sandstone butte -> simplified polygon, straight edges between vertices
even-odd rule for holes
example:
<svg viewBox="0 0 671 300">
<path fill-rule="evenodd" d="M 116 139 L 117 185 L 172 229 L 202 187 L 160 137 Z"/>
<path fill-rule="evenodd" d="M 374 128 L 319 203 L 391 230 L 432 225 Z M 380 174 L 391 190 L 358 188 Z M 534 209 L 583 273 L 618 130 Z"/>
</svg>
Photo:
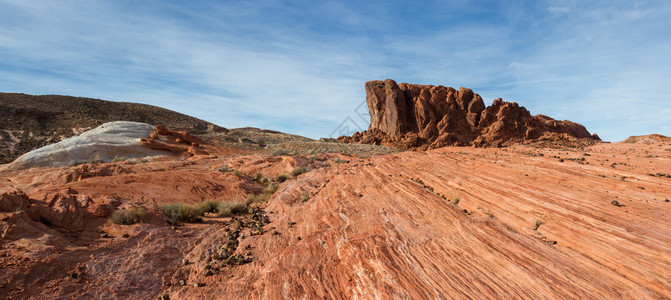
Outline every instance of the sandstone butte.
<svg viewBox="0 0 671 300">
<path fill-rule="evenodd" d="M 262 152 L 246 152 L 223 145 L 213 146 L 161 127 L 142 143 L 182 154 L 121 162 L 81 164 L 77 166 L 0 171 L 0 299 L 320 299 L 669 299 L 671 288 L 671 140 L 642 136 L 627 143 L 594 143 L 585 146 L 549 148 L 521 144 L 503 148 L 446 147 L 424 151 L 408 151 L 373 157 L 325 153 L 272 156 Z M 260 194 L 269 185 L 258 173 L 280 185 L 267 201 L 249 204 L 249 212 L 227 218 L 205 213 L 202 222 L 170 225 L 159 207 L 176 202 L 195 204 L 207 200 L 244 202 L 248 194 Z M 142 206 L 147 213 L 140 223 L 120 226 L 110 220 L 111 212 Z M 289 174 L 299 166 L 305 171 L 280 183 L 277 174 Z"/>
<path fill-rule="evenodd" d="M 506 146 L 526 141 L 572 141 L 581 140 L 585 143 L 601 140 L 596 134 L 592 135 L 581 125 L 570 121 L 558 121 L 543 115 L 531 115 L 528 110 L 514 102 L 506 102 L 499 98 L 493 101 L 492 105 L 487 107 L 480 96 L 470 89 L 461 87 L 458 91 L 451 87 L 397 83 L 390 79 L 383 81 L 370 81 L 365 84 L 367 105 L 370 113 L 370 125 L 367 131 L 355 133 L 352 137 L 342 136 L 338 140 L 348 143 L 352 142 L 394 146 L 406 149 L 418 149 L 422 150 L 447 146 Z"/>
</svg>

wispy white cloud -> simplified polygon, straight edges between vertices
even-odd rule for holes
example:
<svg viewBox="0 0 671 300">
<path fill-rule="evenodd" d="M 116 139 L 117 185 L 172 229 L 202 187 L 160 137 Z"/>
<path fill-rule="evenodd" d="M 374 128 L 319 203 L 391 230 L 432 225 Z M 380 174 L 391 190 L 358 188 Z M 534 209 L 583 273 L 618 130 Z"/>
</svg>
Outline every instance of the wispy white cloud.
<svg viewBox="0 0 671 300">
<path fill-rule="evenodd" d="M 533 113 L 561 116 L 580 122 L 606 139 L 619 140 L 634 132 L 658 132 L 668 126 L 668 80 L 671 70 L 667 53 L 671 53 L 671 40 L 666 31 L 670 6 L 664 2 L 649 2 L 632 6 L 628 3 L 559 1 L 498 5 L 479 5 L 468 1 L 428 2 L 420 7 L 373 1 L 363 3 L 330 1 L 314 3 L 263 1 L 200 2 L 196 3 L 145 1 L 141 2 L 75 1 L 64 2 L 0 0 L 0 90 L 30 93 L 53 93 L 149 103 L 194 115 L 227 127 L 254 126 L 281 130 L 313 137 L 326 136 L 364 100 L 363 84 L 366 80 L 393 78 L 399 81 L 472 87 L 487 100 L 499 97 L 526 105 Z M 648 116 L 650 122 L 629 119 L 632 114 Z"/>
</svg>

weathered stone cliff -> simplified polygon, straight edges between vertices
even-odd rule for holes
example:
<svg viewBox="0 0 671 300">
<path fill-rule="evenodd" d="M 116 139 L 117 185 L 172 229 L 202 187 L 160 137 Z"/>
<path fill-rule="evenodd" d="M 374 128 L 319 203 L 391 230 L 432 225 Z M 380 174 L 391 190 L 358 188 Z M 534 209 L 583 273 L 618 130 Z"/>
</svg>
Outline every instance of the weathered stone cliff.
<svg viewBox="0 0 671 300">
<path fill-rule="evenodd" d="M 405 83 L 398 84 L 390 79 L 383 81 L 370 81 L 365 84 L 367 101 L 370 115 L 370 126 L 367 131 L 355 133 L 351 138 L 346 136 L 338 138 L 344 142 L 352 142 L 391 145 L 408 149 L 420 149 L 437 148 L 450 145 L 464 146 L 468 145 L 483 146 L 504 146 L 528 140 L 598 139 L 597 135 L 591 135 L 582 125 L 569 121 L 558 121 L 543 115 L 532 116 L 527 109 L 514 102 L 504 102 L 500 98 L 495 100 L 491 106 L 486 107 L 481 97 L 470 89 L 461 87 L 458 91 L 451 87 L 409 84 Z"/>
</svg>

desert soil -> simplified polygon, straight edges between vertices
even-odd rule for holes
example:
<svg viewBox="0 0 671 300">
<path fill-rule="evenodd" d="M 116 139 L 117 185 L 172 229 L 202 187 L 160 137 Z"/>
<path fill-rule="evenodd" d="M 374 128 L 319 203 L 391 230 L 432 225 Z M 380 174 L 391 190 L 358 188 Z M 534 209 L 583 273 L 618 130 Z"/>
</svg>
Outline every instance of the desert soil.
<svg viewBox="0 0 671 300">
<path fill-rule="evenodd" d="M 41 168 L 0 173 L 0 235 L 0 299 L 115 298 L 150 299 L 169 294 L 170 299 L 283 299 L 420 298 L 443 299 L 463 298 L 484 299 L 518 298 L 629 299 L 667 299 L 671 294 L 671 142 L 646 144 L 603 143 L 583 148 L 541 148 L 526 146 L 495 148 L 447 147 L 423 152 L 403 152 L 367 158 L 338 154 L 268 156 L 264 154 L 245 155 L 197 156 L 188 160 L 157 159 L 144 163 L 130 161 L 59 168 Z M 258 171 L 270 178 L 290 172 L 299 165 L 308 171 L 284 182 L 268 202 L 258 204 L 265 212 L 235 219 L 206 216 L 203 222 L 172 227 L 154 210 L 170 202 L 196 203 L 206 200 L 244 200 L 247 193 L 258 193 L 264 186 L 253 179 Z M 143 206 L 151 213 L 142 224 L 116 226 L 107 217 L 113 209 Z M 236 253 L 249 260 L 239 264 L 225 264 L 207 259 L 233 237 L 237 242 Z M 263 234 L 251 235 L 251 228 L 242 224 L 263 214 L 271 222 L 263 225 Z M 214 268 L 211 276 L 203 275 L 206 263 Z M 242 171 L 237 176 L 223 167 Z M 38 214 L 29 207 L 40 207 Z"/>
</svg>

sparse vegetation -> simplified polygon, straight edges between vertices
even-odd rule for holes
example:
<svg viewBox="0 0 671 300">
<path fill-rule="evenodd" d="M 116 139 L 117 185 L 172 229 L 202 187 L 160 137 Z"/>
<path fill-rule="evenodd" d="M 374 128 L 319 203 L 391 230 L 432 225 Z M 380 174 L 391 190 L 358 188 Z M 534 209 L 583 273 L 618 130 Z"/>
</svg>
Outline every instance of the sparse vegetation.
<svg viewBox="0 0 671 300">
<path fill-rule="evenodd" d="M 124 156 L 115 156 L 112 161 L 113 162 L 122 162 L 127 160 L 128 159 Z"/>
<path fill-rule="evenodd" d="M 247 208 L 245 204 L 239 202 L 231 201 L 226 201 L 222 202 L 219 202 L 216 207 L 219 217 L 229 217 L 233 215 L 242 214 L 247 212 Z"/>
<path fill-rule="evenodd" d="M 305 170 L 304 168 L 300 166 L 296 166 L 292 171 L 292 176 L 295 177 L 296 177 L 301 174 L 305 172 Z"/>
<path fill-rule="evenodd" d="M 309 194 L 305 193 L 307 194 L 303 194 L 301 197 L 300 201 L 302 202 L 306 202 L 311 198 Z"/>
<path fill-rule="evenodd" d="M 239 178 L 242 178 L 244 175 L 241 171 L 236 169 L 236 170 L 233 171 L 233 174 Z"/>
<path fill-rule="evenodd" d="M 168 218 L 168 222 L 171 224 L 177 224 L 181 222 L 188 223 L 192 223 L 201 221 L 201 217 L 206 213 L 214 213 L 221 217 L 228 217 L 232 215 L 242 214 L 247 212 L 247 208 L 245 204 L 234 201 L 227 201 L 219 202 L 211 200 L 191 205 L 186 205 L 182 203 L 174 203 L 166 205 L 161 208 L 163 212 Z"/>
<path fill-rule="evenodd" d="M 227 166 L 222 167 L 218 168 L 218 171 L 223 173 L 227 172 L 231 172 L 233 170 Z"/>
<path fill-rule="evenodd" d="M 453 196 L 453 200 L 452 200 L 451 204 L 455 206 L 459 206 L 458 205 L 460 201 L 460 197 L 456 196 Z"/>
<path fill-rule="evenodd" d="M 277 149 L 273 149 L 270 154 L 272 156 L 281 156 L 289 154 L 289 151 L 287 149 L 281 148 L 275 148 Z"/>
<path fill-rule="evenodd" d="M 538 230 L 538 229 L 544 222 L 542 220 L 538 219 L 535 222 L 535 224 L 533 229 L 534 231 Z"/>
<path fill-rule="evenodd" d="M 264 181 L 265 177 L 262 172 L 256 172 L 254 178 L 254 180 L 260 183 L 262 183 Z"/>
<path fill-rule="evenodd" d="M 182 203 L 173 203 L 161 207 L 162 211 L 168 218 L 168 222 L 171 224 L 178 224 L 181 222 L 189 223 L 193 223 L 201 221 L 200 217 L 204 214 L 194 205 L 186 205 Z"/>
<path fill-rule="evenodd" d="M 87 164 L 90 162 L 86 160 L 81 160 L 79 161 L 75 161 L 70 163 L 69 166 L 74 167 L 74 166 L 78 166 L 83 164 Z"/>
<path fill-rule="evenodd" d="M 268 183 L 262 192 L 256 195 L 252 194 L 249 194 L 247 198 L 247 204 L 249 204 L 259 202 L 265 202 L 276 192 L 279 187 L 279 185 L 275 183 Z"/>
<path fill-rule="evenodd" d="M 146 211 L 141 207 L 134 207 L 127 210 L 118 210 L 113 212 L 110 217 L 113 223 L 121 225 L 130 225 L 135 224 L 141 222 L 145 215 L 146 215 Z"/>
<path fill-rule="evenodd" d="M 210 201 L 206 201 L 196 204 L 192 205 L 200 212 L 201 215 L 205 213 L 212 212 L 217 212 L 218 205 L 219 203 L 215 201 L 209 200 Z"/>
<path fill-rule="evenodd" d="M 275 180 L 280 183 L 281 183 L 287 180 L 288 178 L 289 177 L 285 174 L 277 174 Z"/>
</svg>

